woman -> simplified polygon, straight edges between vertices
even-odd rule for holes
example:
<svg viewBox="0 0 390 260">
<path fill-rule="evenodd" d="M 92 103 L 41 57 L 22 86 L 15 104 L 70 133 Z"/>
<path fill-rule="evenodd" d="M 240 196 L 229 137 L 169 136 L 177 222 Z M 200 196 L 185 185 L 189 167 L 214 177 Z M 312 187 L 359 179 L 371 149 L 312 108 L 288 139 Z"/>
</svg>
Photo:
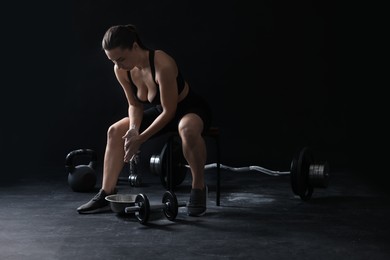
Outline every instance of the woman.
<svg viewBox="0 0 390 260">
<path fill-rule="evenodd" d="M 107 141 L 104 159 L 102 187 L 92 200 L 82 205 L 76 210 L 80 213 L 89 213 L 106 210 L 109 206 L 105 196 L 116 193 L 116 186 L 119 175 L 125 163 L 129 162 L 143 144 L 155 134 L 170 130 L 177 130 L 181 138 L 183 154 L 190 168 L 192 177 L 192 187 L 189 201 L 187 205 L 188 215 L 197 216 L 204 214 L 206 210 L 207 190 L 204 178 L 204 169 L 207 154 L 205 141 L 201 134 L 210 127 L 211 119 L 211 111 L 207 102 L 194 92 L 182 76 L 174 59 L 168 54 L 161 50 L 155 50 L 145 47 L 140 38 L 134 25 L 116 25 L 109 28 L 104 35 L 102 42 L 102 46 L 108 59 L 114 63 L 114 72 L 118 81 L 122 87 L 128 102 L 128 116 L 110 126 L 107 133 Z M 153 104 L 145 110 L 143 104 Z"/>
</svg>

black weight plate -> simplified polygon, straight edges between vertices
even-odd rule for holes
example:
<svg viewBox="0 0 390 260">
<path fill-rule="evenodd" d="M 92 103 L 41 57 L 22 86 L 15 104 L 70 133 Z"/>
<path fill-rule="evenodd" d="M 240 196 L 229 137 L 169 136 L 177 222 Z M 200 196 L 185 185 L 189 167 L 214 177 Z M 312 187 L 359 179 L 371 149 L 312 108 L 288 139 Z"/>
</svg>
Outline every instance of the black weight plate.
<svg viewBox="0 0 390 260">
<path fill-rule="evenodd" d="M 297 166 L 300 153 L 298 152 L 296 152 L 291 162 L 290 169 L 290 179 L 293 192 L 296 195 L 300 195 L 298 194 L 297 185 Z"/>
<path fill-rule="evenodd" d="M 299 195 L 302 200 L 304 201 L 308 201 L 311 197 L 313 192 L 313 188 L 312 186 L 308 186 L 306 190 L 305 189 L 304 193 L 302 193 Z"/>
<path fill-rule="evenodd" d="M 184 180 L 186 176 L 187 170 L 185 166 L 186 161 L 182 152 L 181 144 L 179 138 L 174 138 L 172 145 L 172 166 L 173 188 L 181 184 Z M 168 184 L 167 162 L 168 160 L 168 142 L 164 146 L 160 155 L 161 168 L 161 172 L 160 179 L 163 186 L 167 189 L 169 189 Z"/>
<path fill-rule="evenodd" d="M 176 217 L 178 213 L 178 202 L 176 197 L 174 193 L 169 191 L 166 191 L 163 196 L 162 201 L 162 202 L 165 206 L 163 212 L 164 210 L 164 214 L 168 220 L 173 221 Z"/>
<path fill-rule="evenodd" d="M 176 137 L 174 142 L 173 143 L 173 154 L 172 152 L 173 157 L 172 159 L 173 167 L 174 185 L 177 186 L 181 184 L 184 180 L 186 176 L 187 170 L 186 166 L 185 168 L 186 161 L 183 154 L 182 149 L 181 141 L 180 141 L 179 137 Z"/>
<path fill-rule="evenodd" d="M 135 205 L 137 205 L 141 208 L 139 210 L 135 212 L 135 215 L 139 222 L 139 223 L 144 224 L 145 224 L 148 222 L 150 214 L 150 205 L 148 197 L 144 194 L 138 194 L 135 199 Z"/>
<path fill-rule="evenodd" d="M 160 159 L 160 167 L 159 165 L 160 173 L 160 180 L 164 188 L 168 189 L 167 180 L 168 176 L 167 175 L 167 157 L 168 143 L 166 143 L 163 147 L 163 148 L 159 157 Z"/>
<path fill-rule="evenodd" d="M 296 178 L 296 182 L 297 186 L 296 187 L 298 195 L 300 196 L 302 200 L 306 200 L 310 199 L 314 188 L 309 185 L 309 173 L 310 165 L 312 164 L 313 160 L 313 156 L 310 149 L 308 147 L 304 147 L 301 151 L 299 157 L 297 165 Z"/>
</svg>

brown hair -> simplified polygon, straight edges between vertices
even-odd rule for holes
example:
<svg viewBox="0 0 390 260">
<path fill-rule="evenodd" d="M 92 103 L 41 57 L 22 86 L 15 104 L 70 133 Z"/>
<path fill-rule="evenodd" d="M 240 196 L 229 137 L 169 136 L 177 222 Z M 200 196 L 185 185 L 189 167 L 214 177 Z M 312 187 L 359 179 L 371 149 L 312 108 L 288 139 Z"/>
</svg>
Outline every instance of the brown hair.
<svg viewBox="0 0 390 260">
<path fill-rule="evenodd" d="M 105 33 L 102 42 L 102 48 L 105 50 L 111 50 L 115 48 L 119 47 L 123 49 L 131 49 L 135 41 L 142 49 L 148 49 L 144 45 L 140 39 L 137 31 L 135 26 L 131 24 L 126 25 L 115 25 L 110 27 Z"/>
</svg>

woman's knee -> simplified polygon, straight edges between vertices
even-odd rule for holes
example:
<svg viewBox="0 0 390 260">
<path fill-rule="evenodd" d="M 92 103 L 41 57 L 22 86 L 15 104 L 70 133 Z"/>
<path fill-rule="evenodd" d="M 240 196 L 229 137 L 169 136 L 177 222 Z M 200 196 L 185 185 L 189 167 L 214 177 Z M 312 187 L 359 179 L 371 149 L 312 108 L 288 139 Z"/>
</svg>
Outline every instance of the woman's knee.
<svg viewBox="0 0 390 260">
<path fill-rule="evenodd" d="M 128 127 L 128 122 L 125 122 L 128 120 L 123 120 L 123 119 L 119 121 L 110 126 L 107 131 L 107 136 L 109 140 L 121 140 L 122 138 L 125 134 L 129 126 Z"/>
<path fill-rule="evenodd" d="M 183 142 L 189 145 L 190 146 L 195 144 L 201 137 L 201 129 L 200 131 L 198 127 L 194 127 L 190 125 L 192 124 L 181 124 L 179 127 L 179 134 Z"/>
<path fill-rule="evenodd" d="M 179 129 L 179 133 L 181 137 L 183 140 L 190 141 L 195 139 L 200 135 L 195 130 L 190 128 L 191 127 L 185 126 L 180 128 Z"/>
</svg>

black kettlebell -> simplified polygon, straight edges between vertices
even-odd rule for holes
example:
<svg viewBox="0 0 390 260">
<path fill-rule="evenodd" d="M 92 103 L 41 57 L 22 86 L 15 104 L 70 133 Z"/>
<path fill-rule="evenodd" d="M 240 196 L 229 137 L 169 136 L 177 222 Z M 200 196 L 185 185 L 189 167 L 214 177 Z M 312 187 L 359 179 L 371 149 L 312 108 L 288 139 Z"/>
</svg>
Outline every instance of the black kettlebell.
<svg viewBox="0 0 390 260">
<path fill-rule="evenodd" d="M 96 170 L 97 156 L 94 150 L 88 149 L 79 149 L 70 152 L 66 157 L 66 161 L 65 166 L 68 173 L 68 183 L 74 192 L 85 192 L 92 191 L 95 187 L 97 179 L 95 171 Z M 76 156 L 77 158 L 82 156 L 90 158 L 90 161 L 88 165 L 83 165 L 83 164 L 75 166 L 74 164 Z"/>
</svg>

